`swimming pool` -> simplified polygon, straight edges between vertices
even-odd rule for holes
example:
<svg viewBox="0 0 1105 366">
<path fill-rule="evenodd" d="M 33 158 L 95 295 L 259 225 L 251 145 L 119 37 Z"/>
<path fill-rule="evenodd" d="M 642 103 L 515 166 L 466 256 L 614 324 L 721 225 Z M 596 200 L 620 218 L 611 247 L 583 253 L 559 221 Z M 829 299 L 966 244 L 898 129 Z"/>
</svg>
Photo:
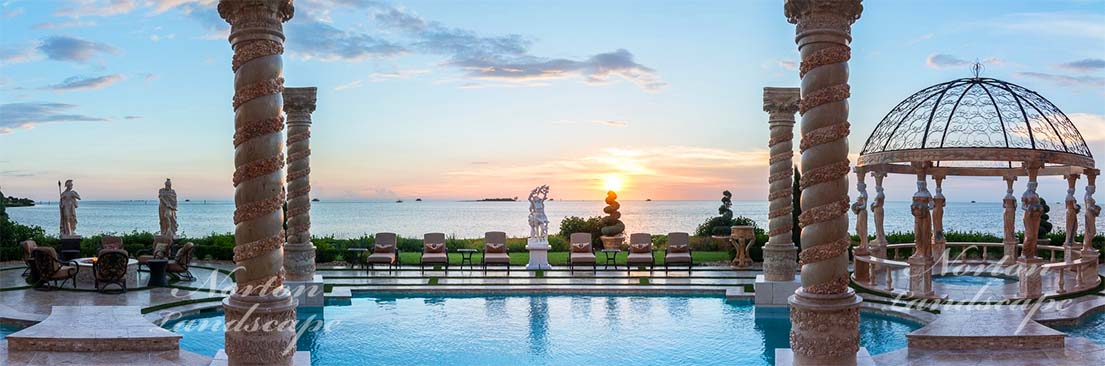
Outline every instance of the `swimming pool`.
<svg viewBox="0 0 1105 366">
<path fill-rule="evenodd" d="M 1089 315 L 1085 318 L 1080 320 L 1078 324 L 1073 326 L 1055 326 L 1056 329 L 1067 333 L 1070 337 L 1085 337 L 1099 344 L 1105 344 L 1105 311 L 1097 311 L 1096 313 Z"/>
<path fill-rule="evenodd" d="M 634 365 L 653 364 L 710 365 L 774 365 L 774 348 L 788 348 L 790 324 L 785 315 L 755 318 L 751 302 L 728 302 L 722 297 L 592 296 L 561 295 L 551 296 L 512 296 L 446 297 L 426 295 L 355 297 L 349 306 L 327 306 L 323 314 L 326 320 L 300 321 L 306 330 L 297 345 L 299 350 L 311 352 L 313 365 L 401 364 L 406 365 L 518 365 L 575 364 Z M 164 326 L 183 335 L 181 348 L 200 354 L 212 355 L 223 346 L 222 317 L 220 312 L 194 314 Z M 861 343 L 874 355 L 906 346 L 905 334 L 919 328 L 920 324 L 864 311 L 861 316 Z M 323 325 L 329 330 L 315 331 Z"/>
<path fill-rule="evenodd" d="M 985 286 L 989 287 L 1000 286 L 1016 282 L 1015 279 L 1001 277 L 977 275 L 940 275 L 932 277 L 932 281 L 946 285 L 973 287 L 981 287 Z"/>
</svg>

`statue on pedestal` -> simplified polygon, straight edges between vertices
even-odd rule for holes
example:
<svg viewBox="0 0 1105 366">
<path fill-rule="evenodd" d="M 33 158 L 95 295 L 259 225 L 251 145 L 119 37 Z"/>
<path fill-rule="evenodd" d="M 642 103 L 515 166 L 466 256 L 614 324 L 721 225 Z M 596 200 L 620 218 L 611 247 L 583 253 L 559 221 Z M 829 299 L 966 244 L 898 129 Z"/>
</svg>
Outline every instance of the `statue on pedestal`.
<svg viewBox="0 0 1105 366">
<path fill-rule="evenodd" d="M 64 184 L 65 190 L 60 193 L 59 203 L 60 213 L 60 228 L 59 232 L 61 238 L 76 237 L 76 232 L 77 222 L 76 211 L 78 207 L 78 202 L 81 198 L 77 192 L 73 190 L 73 180 L 66 180 Z M 59 181 L 59 191 L 61 184 Z"/>
<path fill-rule="evenodd" d="M 178 228 L 177 219 L 178 202 L 176 193 L 172 188 L 171 180 L 167 178 L 165 182 L 165 187 L 159 190 L 159 211 L 160 235 L 175 240 Z"/>
<path fill-rule="evenodd" d="M 530 203 L 529 213 L 529 224 L 531 228 L 531 239 L 547 240 L 548 232 L 547 230 L 549 221 L 544 211 L 544 201 L 547 200 L 549 189 L 548 185 L 543 185 L 534 189 L 530 194 L 528 199 Z"/>
</svg>

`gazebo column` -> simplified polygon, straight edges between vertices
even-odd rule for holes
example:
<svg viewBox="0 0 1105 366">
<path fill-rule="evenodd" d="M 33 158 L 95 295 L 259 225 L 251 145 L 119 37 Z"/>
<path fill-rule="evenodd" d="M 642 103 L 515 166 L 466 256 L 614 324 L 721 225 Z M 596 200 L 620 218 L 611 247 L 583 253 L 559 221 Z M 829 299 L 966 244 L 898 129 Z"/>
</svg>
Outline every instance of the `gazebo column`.
<svg viewBox="0 0 1105 366">
<path fill-rule="evenodd" d="M 850 58 L 851 25 L 859 18 L 863 8 L 858 0 L 786 0 L 785 14 L 789 22 L 796 24 L 796 42 L 801 55 L 801 99 L 799 111 L 802 115 L 801 130 L 802 190 L 800 223 L 803 227 L 801 235 L 801 287 L 790 297 L 791 347 L 795 364 L 854 364 L 860 351 L 858 328 L 860 299 L 850 287 L 847 250 L 850 245 L 849 224 L 848 174 L 850 169 L 847 139 L 849 132 L 847 99 L 850 95 L 847 63 Z M 786 358 L 788 350 L 778 350 Z"/>
<path fill-rule="evenodd" d="M 218 5 L 218 12 L 231 26 L 229 41 L 234 51 L 232 69 L 235 73 L 233 102 L 235 127 L 234 141 L 235 151 L 233 183 L 235 188 L 235 246 L 234 251 L 236 290 L 223 301 L 226 323 L 236 325 L 227 327 L 225 334 L 225 350 L 229 365 L 290 365 L 296 350 L 295 338 L 296 302 L 284 287 L 283 246 L 285 241 L 282 207 L 286 199 L 284 191 L 284 143 L 282 59 L 284 37 L 281 24 L 293 16 L 292 0 L 221 0 Z"/>
<path fill-rule="evenodd" d="M 1100 170 L 1094 169 L 1086 169 L 1084 172 L 1087 178 L 1087 183 L 1084 203 L 1085 207 L 1084 237 L 1080 255 L 1083 260 L 1091 261 L 1092 265 L 1087 265 L 1082 267 L 1083 274 L 1081 278 L 1092 281 L 1097 278 L 1098 259 L 1100 252 L 1093 247 L 1093 238 L 1096 234 L 1096 219 L 1101 211 L 1101 207 L 1097 205 L 1093 195 L 1095 192 L 1095 182 Z"/>
<path fill-rule="evenodd" d="M 756 295 L 754 303 L 758 306 L 772 306 L 779 307 L 788 305 L 788 299 L 801 284 L 795 278 L 797 264 L 797 248 L 794 244 L 792 235 L 793 221 L 793 129 L 795 122 L 795 114 L 799 110 L 800 88 L 764 87 L 764 111 L 769 112 L 770 139 L 768 143 L 770 151 L 769 180 L 769 240 L 763 248 L 764 257 L 763 274 L 757 275 L 754 285 Z"/>
<path fill-rule="evenodd" d="M 942 192 L 942 181 L 946 178 L 944 175 L 934 174 L 933 178 L 935 185 L 935 192 L 932 198 L 932 213 L 933 239 L 930 256 L 933 260 L 935 265 L 940 268 L 940 273 L 944 272 L 946 260 L 944 257 L 947 242 L 944 233 L 943 219 L 946 200 Z"/>
<path fill-rule="evenodd" d="M 854 251 L 854 255 L 855 259 L 853 264 L 854 272 L 854 278 L 856 282 L 867 283 L 871 280 L 871 274 L 870 263 L 862 261 L 858 258 L 869 255 L 868 240 L 867 232 L 868 226 L 867 199 L 868 197 L 865 179 L 866 172 L 862 168 L 856 167 L 855 171 L 857 178 L 857 190 L 859 194 L 855 202 L 851 208 L 856 217 L 856 231 L 859 241 Z"/>
<path fill-rule="evenodd" d="M 310 163 L 310 130 L 312 123 L 311 113 L 316 110 L 317 87 L 300 87 L 298 88 L 286 88 L 284 92 L 284 109 L 287 115 L 287 161 L 288 167 L 287 182 L 287 244 L 284 250 L 284 267 L 287 279 L 286 284 L 298 301 L 300 307 L 322 307 L 324 303 L 324 290 L 322 276 L 315 274 L 315 247 L 312 242 L 311 232 Z"/>
<path fill-rule="evenodd" d="M 910 265 L 909 270 L 910 283 L 909 288 L 910 296 L 917 297 L 931 297 L 935 295 L 932 289 L 932 269 L 935 263 L 932 257 L 932 242 L 933 238 L 930 211 L 932 207 L 932 194 L 928 191 L 926 182 L 927 169 L 931 166 L 931 162 L 914 162 L 912 164 L 917 174 L 917 186 L 918 190 L 913 196 L 911 207 L 911 212 L 915 219 L 914 231 L 915 245 L 913 253 L 907 261 Z"/>
<path fill-rule="evenodd" d="M 883 180 L 887 175 L 886 171 L 879 170 L 875 170 L 871 173 L 875 181 L 875 187 L 876 193 L 874 201 L 871 205 L 875 230 L 875 239 L 873 247 L 869 250 L 872 256 L 885 259 L 887 258 L 887 248 L 888 242 L 885 236 L 885 230 L 884 226 L 885 214 L 884 210 L 885 196 L 883 185 Z"/>
<path fill-rule="evenodd" d="M 1017 178 L 1015 175 L 1008 175 L 1003 178 L 1007 186 L 1007 193 L 1003 200 L 1003 210 L 1004 208 L 1003 219 L 1004 226 L 1003 235 L 1003 257 L 1001 265 L 1008 266 L 1015 264 L 1018 257 L 1017 253 L 1018 241 L 1015 232 L 1015 221 L 1017 204 L 1017 200 L 1014 194 L 1014 183 Z"/>
<path fill-rule="evenodd" d="M 1068 183 L 1068 188 L 1065 203 L 1065 226 L 1066 237 L 1064 241 L 1064 263 L 1071 263 L 1074 259 L 1074 247 L 1078 229 L 1078 214 L 1081 210 L 1081 206 L 1077 202 L 1075 195 L 1075 186 L 1080 174 L 1070 174 L 1065 176 Z"/>
<path fill-rule="evenodd" d="M 1043 211 L 1039 196 L 1036 191 L 1038 186 L 1037 177 L 1042 164 L 1038 162 L 1028 162 L 1024 164 L 1029 178 L 1026 190 L 1021 199 L 1024 212 L 1024 241 L 1022 255 L 1018 260 L 1019 298 L 1037 298 L 1042 295 L 1040 268 L 1042 264 L 1042 259 L 1037 257 L 1037 249 L 1038 231 Z"/>
</svg>

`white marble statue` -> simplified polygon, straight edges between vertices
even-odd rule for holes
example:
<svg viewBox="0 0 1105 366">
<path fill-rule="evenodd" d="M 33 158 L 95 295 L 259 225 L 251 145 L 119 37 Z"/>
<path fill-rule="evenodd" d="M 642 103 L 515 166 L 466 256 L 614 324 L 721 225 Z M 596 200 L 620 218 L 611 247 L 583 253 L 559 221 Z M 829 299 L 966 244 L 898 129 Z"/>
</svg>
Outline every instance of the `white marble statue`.
<svg viewBox="0 0 1105 366">
<path fill-rule="evenodd" d="M 78 207 L 78 202 L 81 198 L 77 192 L 73 190 L 73 180 L 66 180 L 64 185 L 65 189 L 60 195 L 59 203 L 60 213 L 60 237 L 64 238 L 76 236 L 77 219 L 76 215 L 76 211 Z M 59 191 L 60 189 L 60 181 L 59 183 Z"/>
<path fill-rule="evenodd" d="M 177 219 L 178 202 L 176 192 L 172 188 L 171 180 L 167 178 L 165 182 L 165 187 L 159 190 L 159 211 L 160 235 L 169 238 L 176 238 L 178 228 Z"/>
<path fill-rule="evenodd" d="M 548 235 L 548 227 L 549 221 L 544 211 L 544 202 L 547 198 L 549 191 L 549 187 L 545 184 L 534 189 L 529 196 L 530 207 L 529 222 L 531 229 L 531 238 L 546 240 Z"/>
</svg>

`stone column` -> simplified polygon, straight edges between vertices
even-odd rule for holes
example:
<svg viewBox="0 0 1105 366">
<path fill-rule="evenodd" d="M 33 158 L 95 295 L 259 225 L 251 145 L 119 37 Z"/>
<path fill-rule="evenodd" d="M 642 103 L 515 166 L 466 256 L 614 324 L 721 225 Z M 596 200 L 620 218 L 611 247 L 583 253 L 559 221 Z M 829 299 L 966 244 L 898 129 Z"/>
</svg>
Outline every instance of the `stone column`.
<svg viewBox="0 0 1105 366">
<path fill-rule="evenodd" d="M 793 129 L 800 96 L 800 88 L 780 88 L 764 87 L 764 110 L 769 113 L 770 138 L 769 145 L 770 152 L 769 183 L 769 241 L 764 247 L 764 276 L 767 281 L 791 281 L 795 278 L 797 249 L 792 240 L 793 219 L 792 215 L 793 189 L 792 185 L 793 173 Z"/>
<path fill-rule="evenodd" d="M 1003 178 L 1007 185 L 1007 193 L 1003 200 L 1003 206 L 1004 210 L 1003 217 L 1004 226 L 1003 235 L 1003 258 L 1001 264 L 1007 266 L 1015 264 L 1018 256 L 1017 253 L 1018 240 L 1015 234 L 1015 211 L 1017 207 L 1017 200 L 1014 194 L 1014 183 L 1017 177 L 1013 175 L 1008 175 Z"/>
<path fill-rule="evenodd" d="M 945 260 L 943 260 L 947 242 L 944 233 L 943 221 L 944 209 L 946 205 L 946 199 L 942 192 L 942 183 L 946 176 L 934 174 L 933 178 L 935 185 L 935 189 L 931 204 L 932 210 L 932 230 L 933 236 L 930 256 L 933 260 L 935 265 L 940 268 L 940 273 L 943 273 Z"/>
<path fill-rule="evenodd" d="M 1084 238 L 1081 253 L 1082 258 L 1092 259 L 1096 260 L 1099 256 L 1099 251 L 1093 247 L 1093 239 L 1096 235 L 1096 219 L 1101 211 L 1101 207 L 1097 205 L 1093 196 L 1095 192 L 1095 184 L 1096 178 L 1099 173 L 1099 169 L 1086 169 L 1084 172 L 1087 178 L 1087 183 L 1084 201 L 1085 205 L 1085 221 Z"/>
<path fill-rule="evenodd" d="M 285 241 L 282 206 L 285 201 L 284 184 L 283 98 L 282 58 L 284 37 L 281 24 L 293 16 L 292 0 L 220 0 L 217 12 L 232 26 L 229 40 L 234 52 L 232 68 L 235 74 L 233 105 L 235 113 L 235 172 L 233 178 L 235 190 L 235 237 L 234 260 L 238 268 L 235 275 L 237 286 L 236 291 L 223 301 L 226 321 L 225 347 L 230 365 L 290 365 L 295 351 L 295 336 L 296 302 L 284 287 L 283 246 Z"/>
<path fill-rule="evenodd" d="M 847 176 L 850 170 L 847 139 L 849 132 L 847 99 L 850 95 L 847 63 L 850 58 L 851 26 L 860 16 L 862 7 L 859 0 L 787 0 L 784 7 L 787 20 L 796 25 L 796 42 L 801 55 L 801 98 L 799 111 L 802 115 L 801 129 L 802 213 L 799 220 L 803 228 L 801 235 L 801 286 L 790 299 L 791 345 L 795 364 L 854 364 L 859 350 L 858 329 L 860 299 L 849 286 L 848 255 L 850 240 L 847 211 L 849 204 Z"/>
<path fill-rule="evenodd" d="M 1064 263 L 1071 263 L 1074 259 L 1073 251 L 1077 249 L 1074 247 L 1078 229 L 1078 214 L 1081 210 L 1081 206 L 1077 202 L 1075 195 L 1075 186 L 1080 174 L 1070 174 L 1065 176 L 1068 183 L 1068 188 L 1065 203 L 1065 227 L 1066 237 L 1064 243 Z"/>
<path fill-rule="evenodd" d="M 909 288 L 910 296 L 917 297 L 930 297 L 934 295 L 932 288 L 931 273 L 934 262 L 932 256 L 932 242 L 933 238 L 930 211 L 932 207 L 932 195 L 927 189 L 926 177 L 928 168 L 931 167 L 931 162 L 915 162 L 911 164 L 917 173 L 917 186 L 918 190 L 913 196 L 911 207 L 911 212 L 915 219 L 914 233 L 915 239 L 915 247 L 912 255 L 907 261 L 910 265 L 909 270 L 910 284 Z"/>
<path fill-rule="evenodd" d="M 1037 177 L 1042 164 L 1037 162 L 1030 162 L 1025 164 L 1029 179 L 1026 190 L 1022 197 L 1022 205 L 1025 212 L 1023 220 L 1025 234 L 1022 255 L 1018 260 L 1019 296 L 1023 298 L 1036 298 L 1042 295 L 1040 267 L 1043 260 L 1037 256 L 1037 249 L 1038 231 L 1043 209 L 1036 191 L 1038 186 Z"/>
<path fill-rule="evenodd" d="M 867 228 L 868 228 L 867 200 L 868 196 L 866 189 L 865 177 L 866 173 L 863 169 L 856 167 L 855 171 L 857 178 L 857 190 L 859 194 L 855 202 L 852 206 L 852 210 L 856 217 L 856 233 L 859 239 L 859 242 L 854 251 L 855 260 L 853 265 L 855 281 L 865 283 L 869 282 L 871 277 L 870 264 L 858 259 L 869 255 Z"/>
<path fill-rule="evenodd" d="M 882 182 L 887 175 L 886 171 L 876 170 L 871 173 L 875 180 L 876 195 L 871 207 L 875 229 L 875 239 L 873 247 L 870 250 L 872 256 L 880 258 L 887 258 L 887 248 L 888 242 L 885 236 L 884 222 L 885 216 L 884 210 L 885 196 L 884 190 Z"/>
<path fill-rule="evenodd" d="M 312 281 L 315 271 L 315 248 L 311 242 L 310 197 L 310 142 L 311 114 L 316 108 L 316 87 L 302 87 L 300 88 L 286 88 L 283 94 L 284 100 L 284 109 L 287 115 L 287 143 L 288 151 L 287 162 L 288 166 L 287 185 L 287 241 L 284 265 L 287 281 Z"/>
</svg>

